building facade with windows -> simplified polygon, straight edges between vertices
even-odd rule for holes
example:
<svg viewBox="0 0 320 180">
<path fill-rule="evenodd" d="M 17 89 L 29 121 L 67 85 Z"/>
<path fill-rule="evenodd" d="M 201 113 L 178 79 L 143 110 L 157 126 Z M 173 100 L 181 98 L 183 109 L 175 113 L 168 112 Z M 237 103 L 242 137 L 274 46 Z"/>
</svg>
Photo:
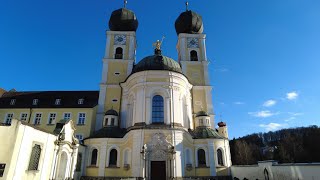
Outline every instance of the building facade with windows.
<svg viewBox="0 0 320 180">
<path fill-rule="evenodd" d="M 226 124 L 222 122 L 218 123 L 218 129 L 216 129 L 208 67 L 209 62 L 206 53 L 206 36 L 203 32 L 203 23 L 200 15 L 190 10 L 181 13 L 176 22 L 178 60 L 176 61 L 162 53 L 160 40 L 155 43 L 154 53 L 136 62 L 137 35 L 138 21 L 133 11 L 123 8 L 113 11 L 109 21 L 109 29 L 106 33 L 106 46 L 103 60 L 102 75 L 99 91 L 73 91 L 21 92 L 0 90 L 0 115 L 3 119 L 3 124 L 10 124 L 14 118 L 34 127 L 54 131 L 55 124 L 61 119 L 67 121 L 72 120 L 75 124 L 75 135 L 84 146 L 79 149 L 76 180 L 81 176 L 83 180 L 90 179 L 139 178 L 156 180 L 207 177 L 230 176 L 231 158 Z"/>
<path fill-rule="evenodd" d="M 21 120 L 11 119 L 10 125 L 6 124 L 0 125 L 0 135 L 1 139 L 0 152 L 0 179 L 22 179 L 26 180 L 45 179 L 50 179 L 63 180 L 74 177 L 76 167 L 79 143 L 74 136 L 74 126 L 71 120 L 66 121 L 64 120 L 56 123 L 54 131 L 47 131 L 31 125 Z"/>
</svg>

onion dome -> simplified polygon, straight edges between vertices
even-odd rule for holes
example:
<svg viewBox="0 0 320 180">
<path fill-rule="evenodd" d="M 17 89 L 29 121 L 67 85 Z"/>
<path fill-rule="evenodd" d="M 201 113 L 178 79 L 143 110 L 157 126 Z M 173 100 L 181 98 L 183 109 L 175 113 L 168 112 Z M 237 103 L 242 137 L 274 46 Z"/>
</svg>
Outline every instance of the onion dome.
<svg viewBox="0 0 320 180">
<path fill-rule="evenodd" d="M 221 121 L 221 122 L 218 123 L 218 126 L 221 127 L 225 127 L 226 125 L 226 123 Z"/>
<path fill-rule="evenodd" d="M 164 56 L 161 54 L 161 50 L 156 49 L 155 51 L 155 55 L 144 57 L 139 63 L 135 65 L 132 71 L 132 73 L 133 73 L 150 70 L 161 70 L 172 71 L 180 73 L 182 73 L 182 70 L 178 62 L 177 62 L 171 58 Z"/>
<path fill-rule="evenodd" d="M 118 115 L 117 111 L 116 111 L 112 109 L 111 109 L 107 111 L 106 111 L 105 115 L 109 115 L 118 116 Z"/>
<path fill-rule="evenodd" d="M 134 12 L 130 10 L 125 8 L 121 8 L 112 12 L 109 22 L 109 29 L 112 31 L 136 31 L 138 27 L 138 21 Z"/>
<path fill-rule="evenodd" d="M 195 139 L 209 139 L 211 138 L 216 139 L 220 139 L 224 138 L 215 130 L 207 127 L 197 127 L 195 130 L 190 132 L 190 133 L 193 137 Z"/>
<path fill-rule="evenodd" d="M 201 34 L 203 31 L 203 24 L 202 17 L 198 14 L 190 10 L 188 10 L 184 12 L 180 14 L 180 15 L 175 22 L 175 26 L 176 32 L 179 36 L 180 33 L 197 34 Z"/>
<path fill-rule="evenodd" d="M 196 117 L 206 116 L 210 116 L 204 111 L 199 111 L 196 115 Z"/>
</svg>

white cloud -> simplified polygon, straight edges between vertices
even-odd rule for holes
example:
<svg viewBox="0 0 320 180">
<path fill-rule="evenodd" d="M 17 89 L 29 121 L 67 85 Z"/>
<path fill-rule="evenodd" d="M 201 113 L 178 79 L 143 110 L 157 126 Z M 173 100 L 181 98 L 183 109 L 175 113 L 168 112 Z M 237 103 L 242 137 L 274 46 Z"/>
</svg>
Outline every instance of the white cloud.
<svg viewBox="0 0 320 180">
<path fill-rule="evenodd" d="M 269 107 L 273 106 L 278 102 L 275 100 L 267 100 L 267 101 L 263 103 L 264 108 L 265 107 Z"/>
<path fill-rule="evenodd" d="M 291 91 L 293 92 L 290 92 L 286 94 L 286 98 L 289 100 L 293 100 L 297 99 L 299 95 L 296 91 Z"/>
<path fill-rule="evenodd" d="M 288 112 L 288 114 L 290 114 L 292 116 L 300 116 L 304 114 L 305 113 L 298 113 L 292 112 Z"/>
<path fill-rule="evenodd" d="M 256 117 L 265 118 L 273 116 L 278 114 L 280 113 L 274 113 L 270 111 L 266 110 L 266 111 L 250 112 L 248 114 L 253 116 Z"/>
<path fill-rule="evenodd" d="M 244 105 L 245 103 L 246 102 L 242 102 L 238 101 L 239 102 L 234 102 L 235 105 Z"/>
<path fill-rule="evenodd" d="M 287 125 L 285 124 L 271 123 L 267 124 L 260 124 L 259 126 L 263 128 L 265 128 L 266 131 L 274 131 L 285 127 Z"/>
<path fill-rule="evenodd" d="M 290 117 L 290 118 L 283 120 L 286 122 L 288 122 L 292 120 L 296 119 L 296 117 Z"/>
</svg>

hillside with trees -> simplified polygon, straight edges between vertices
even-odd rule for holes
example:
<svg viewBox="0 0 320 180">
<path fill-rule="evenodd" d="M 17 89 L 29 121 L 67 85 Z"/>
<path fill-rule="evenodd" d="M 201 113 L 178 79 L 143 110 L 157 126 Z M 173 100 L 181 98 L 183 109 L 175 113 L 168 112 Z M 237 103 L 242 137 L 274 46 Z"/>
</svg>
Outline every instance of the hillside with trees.
<svg viewBox="0 0 320 180">
<path fill-rule="evenodd" d="M 263 133 L 257 133 L 245 136 L 240 138 L 234 139 L 230 141 L 230 148 L 233 165 L 246 165 L 255 164 L 259 161 L 268 160 L 276 160 L 280 163 L 299 163 L 316 162 L 320 162 L 320 127 L 316 126 L 311 126 L 309 127 L 304 127 L 288 129 L 284 129 L 273 132 Z"/>
</svg>

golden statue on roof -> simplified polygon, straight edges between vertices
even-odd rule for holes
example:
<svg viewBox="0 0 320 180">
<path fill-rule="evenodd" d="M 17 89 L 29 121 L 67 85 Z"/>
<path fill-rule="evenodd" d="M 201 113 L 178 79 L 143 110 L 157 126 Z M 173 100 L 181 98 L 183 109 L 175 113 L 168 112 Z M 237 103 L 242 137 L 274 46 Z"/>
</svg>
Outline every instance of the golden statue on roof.
<svg viewBox="0 0 320 180">
<path fill-rule="evenodd" d="M 163 36 L 161 41 L 159 40 L 158 40 L 154 43 L 153 44 L 153 48 L 154 46 L 156 50 L 161 50 L 161 46 L 165 37 Z"/>
</svg>

